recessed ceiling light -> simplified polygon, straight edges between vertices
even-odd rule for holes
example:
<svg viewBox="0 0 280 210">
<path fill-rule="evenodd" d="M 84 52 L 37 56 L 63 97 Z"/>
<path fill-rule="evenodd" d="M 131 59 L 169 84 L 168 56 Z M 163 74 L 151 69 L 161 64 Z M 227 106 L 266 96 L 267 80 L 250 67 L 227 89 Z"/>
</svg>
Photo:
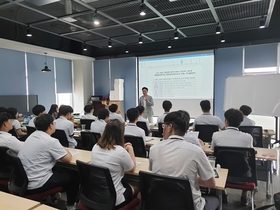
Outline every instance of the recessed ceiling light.
<svg viewBox="0 0 280 210">
<path fill-rule="evenodd" d="M 77 20 L 71 17 L 66 17 L 61 19 L 71 23 L 77 21 Z"/>
</svg>

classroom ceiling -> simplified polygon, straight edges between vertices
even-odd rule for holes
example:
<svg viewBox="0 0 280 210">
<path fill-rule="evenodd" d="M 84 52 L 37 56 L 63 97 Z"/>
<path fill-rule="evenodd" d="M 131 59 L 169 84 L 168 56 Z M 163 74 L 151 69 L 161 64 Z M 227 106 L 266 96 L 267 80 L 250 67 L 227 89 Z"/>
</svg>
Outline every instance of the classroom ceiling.
<svg viewBox="0 0 280 210">
<path fill-rule="evenodd" d="M 26 33 L 28 25 L 33 36 L 20 41 L 36 45 L 41 41 L 44 45 L 48 46 L 47 42 L 51 42 L 58 38 L 67 43 L 65 40 L 69 40 L 75 44 L 77 54 L 87 54 L 95 57 L 129 53 L 140 53 L 145 51 L 154 50 L 167 52 L 168 49 L 172 51 L 182 48 L 188 42 L 193 49 L 197 46 L 202 45 L 215 48 L 220 45 L 221 38 L 225 38 L 226 43 L 234 42 L 234 35 L 252 36 L 257 35 L 252 40 L 262 40 L 261 30 L 267 30 L 270 35 L 267 39 L 280 37 L 280 36 L 275 34 L 271 35 L 275 30 L 268 30 L 273 17 L 275 23 L 280 20 L 280 11 L 273 13 L 275 5 L 278 0 L 143 0 L 39 0 L 0 0 L 0 25 L 15 24 L 17 29 L 13 34 L 10 39 L 18 39 L 18 26 L 21 30 L 21 34 Z M 46 33 L 51 34 L 52 39 L 45 40 L 42 35 Z M 141 7 L 146 12 L 146 16 L 139 15 Z M 2 31 L 1 37 L 8 37 L 9 32 Z M 83 52 L 83 44 L 90 49 L 88 52 Z M 216 34 L 217 26 L 220 27 L 221 34 Z M 178 33 L 178 40 L 174 39 L 174 33 Z M 264 24 L 265 29 L 259 29 L 260 24 Z M 36 34 L 42 38 L 36 42 Z M 99 25 L 94 24 L 94 20 L 99 20 Z M 109 41 L 112 45 L 112 48 L 108 48 Z M 142 39 L 143 44 L 139 44 L 139 39 Z M 55 47 L 49 43 L 51 49 Z M 167 48 L 169 44 L 172 48 Z M 68 48 L 60 46 L 58 48 Z M 70 51 L 75 51 L 75 49 L 70 49 Z"/>
</svg>

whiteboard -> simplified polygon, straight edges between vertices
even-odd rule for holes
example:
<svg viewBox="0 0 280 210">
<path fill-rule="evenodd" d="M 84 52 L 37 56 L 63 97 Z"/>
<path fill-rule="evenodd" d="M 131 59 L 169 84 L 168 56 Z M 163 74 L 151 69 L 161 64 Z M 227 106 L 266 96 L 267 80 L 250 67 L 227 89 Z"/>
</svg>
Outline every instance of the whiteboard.
<svg viewBox="0 0 280 210">
<path fill-rule="evenodd" d="M 232 77 L 226 78 L 225 92 L 224 101 L 224 111 L 230 108 L 234 108 L 238 109 L 242 105 L 249 105 L 252 109 L 252 114 L 256 115 L 271 116 L 280 116 L 280 74 L 274 74 L 272 75 L 259 75 L 236 77 Z"/>
</svg>

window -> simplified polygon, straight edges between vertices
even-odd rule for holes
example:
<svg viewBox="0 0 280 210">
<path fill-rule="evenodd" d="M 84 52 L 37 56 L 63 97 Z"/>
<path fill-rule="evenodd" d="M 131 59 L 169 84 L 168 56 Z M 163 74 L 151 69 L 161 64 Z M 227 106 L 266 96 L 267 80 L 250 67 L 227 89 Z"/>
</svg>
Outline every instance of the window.
<svg viewBox="0 0 280 210">
<path fill-rule="evenodd" d="M 243 75 L 248 75 L 263 74 L 274 74 L 278 73 L 277 68 L 278 67 L 262 67 L 258 68 L 248 68 L 244 69 Z"/>
<path fill-rule="evenodd" d="M 57 96 L 57 102 L 58 106 L 64 105 L 68 105 L 72 106 L 72 93 L 58 93 Z"/>
</svg>

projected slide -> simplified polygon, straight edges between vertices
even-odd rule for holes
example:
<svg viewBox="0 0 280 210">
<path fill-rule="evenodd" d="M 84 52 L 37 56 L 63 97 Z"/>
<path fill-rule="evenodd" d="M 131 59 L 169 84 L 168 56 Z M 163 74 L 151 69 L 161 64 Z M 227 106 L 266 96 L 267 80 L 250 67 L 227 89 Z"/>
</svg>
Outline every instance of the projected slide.
<svg viewBox="0 0 280 210">
<path fill-rule="evenodd" d="M 141 87 L 145 86 L 149 88 L 149 94 L 153 96 L 156 99 L 213 99 L 213 85 L 214 63 L 214 53 L 205 53 L 203 54 L 184 55 L 150 58 L 139 58 L 139 81 L 140 95 L 142 95 L 141 91 Z"/>
</svg>

